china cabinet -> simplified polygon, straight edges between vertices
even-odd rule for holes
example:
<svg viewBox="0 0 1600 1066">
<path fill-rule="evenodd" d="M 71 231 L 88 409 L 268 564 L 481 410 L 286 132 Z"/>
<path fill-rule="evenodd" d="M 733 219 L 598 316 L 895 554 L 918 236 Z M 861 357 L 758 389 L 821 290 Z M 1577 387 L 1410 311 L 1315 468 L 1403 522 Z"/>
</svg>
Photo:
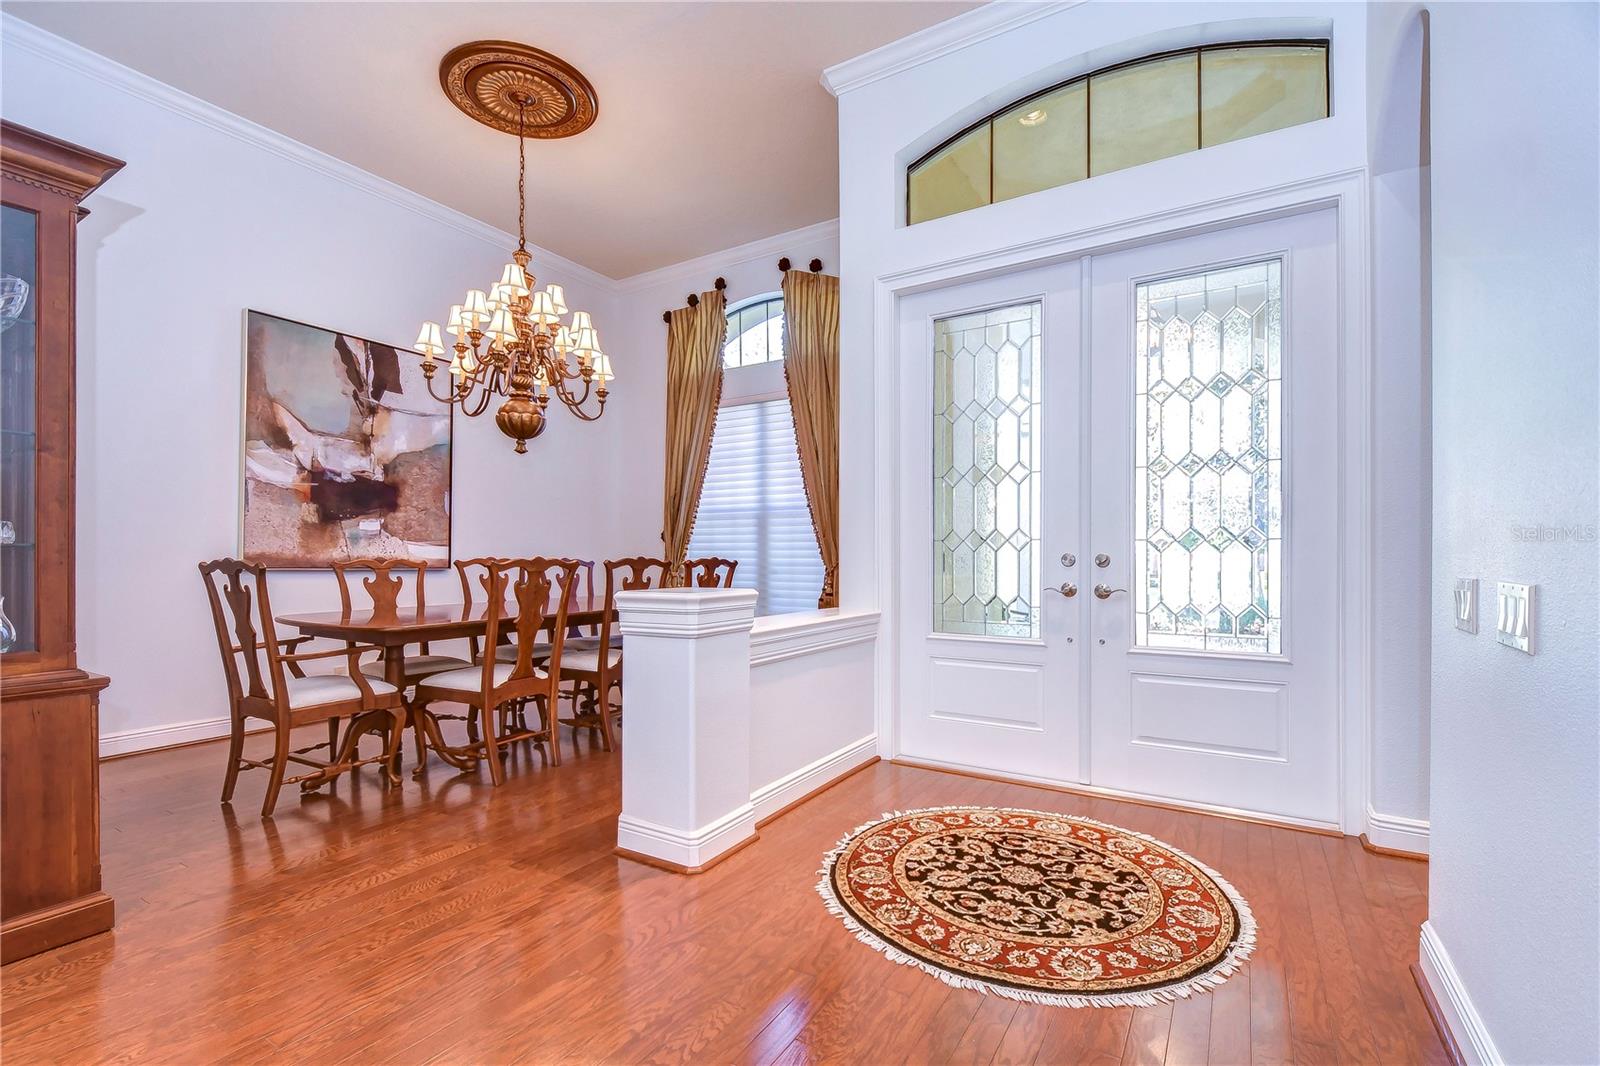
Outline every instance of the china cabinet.
<svg viewBox="0 0 1600 1066">
<path fill-rule="evenodd" d="M 98 698 L 108 680 L 79 668 L 76 660 L 74 607 L 74 374 L 75 231 L 84 198 L 124 165 L 120 161 L 0 120 L 0 611 L 6 620 L 0 627 L 0 962 L 10 962 L 111 928 L 114 902 L 102 891 L 99 859 Z"/>
</svg>

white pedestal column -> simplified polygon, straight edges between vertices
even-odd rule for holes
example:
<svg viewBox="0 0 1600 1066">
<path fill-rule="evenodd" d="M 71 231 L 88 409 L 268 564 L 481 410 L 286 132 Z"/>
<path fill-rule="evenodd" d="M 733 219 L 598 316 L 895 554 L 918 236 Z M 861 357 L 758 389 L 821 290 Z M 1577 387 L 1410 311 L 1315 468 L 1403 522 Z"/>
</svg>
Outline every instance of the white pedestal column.
<svg viewBox="0 0 1600 1066">
<path fill-rule="evenodd" d="M 683 873 L 695 873 L 756 836 L 750 781 L 750 633 L 758 593 L 743 589 L 655 589 L 619 592 L 616 597 L 620 628 L 626 639 L 622 686 L 624 715 L 622 810 L 618 823 L 618 853 Z"/>
</svg>

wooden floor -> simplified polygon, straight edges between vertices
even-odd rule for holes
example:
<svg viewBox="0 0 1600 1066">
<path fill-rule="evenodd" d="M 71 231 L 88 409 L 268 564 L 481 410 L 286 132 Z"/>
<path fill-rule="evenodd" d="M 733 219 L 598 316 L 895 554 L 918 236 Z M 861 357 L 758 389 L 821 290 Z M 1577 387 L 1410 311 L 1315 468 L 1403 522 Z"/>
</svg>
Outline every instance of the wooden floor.
<svg viewBox="0 0 1600 1066">
<path fill-rule="evenodd" d="M 760 841 L 701 876 L 678 877 L 614 857 L 619 758 L 581 744 L 556 771 L 524 756 L 499 791 L 437 765 L 393 795 L 370 773 L 320 798 L 287 793 L 269 822 L 255 812 L 265 775 L 245 774 L 233 812 L 217 803 L 226 748 L 211 744 L 104 764 L 104 880 L 119 909 L 116 931 L 0 970 L 0 1050 L 6 1063 L 492 1063 L 511 1062 L 1432 1063 L 1446 1060 L 1409 970 L 1425 909 L 1426 865 L 1367 853 L 1353 841 L 877 763 L 764 827 Z M 843 833 L 886 810 L 948 803 L 1009 804 L 1084 814 L 1159 836 L 1217 869 L 1243 892 L 1260 922 L 1259 946 L 1248 967 L 1211 993 L 1157 1008 L 1071 1009 L 1031 1006 L 946 986 L 859 944 L 824 910 L 813 889 L 820 857 Z"/>
</svg>

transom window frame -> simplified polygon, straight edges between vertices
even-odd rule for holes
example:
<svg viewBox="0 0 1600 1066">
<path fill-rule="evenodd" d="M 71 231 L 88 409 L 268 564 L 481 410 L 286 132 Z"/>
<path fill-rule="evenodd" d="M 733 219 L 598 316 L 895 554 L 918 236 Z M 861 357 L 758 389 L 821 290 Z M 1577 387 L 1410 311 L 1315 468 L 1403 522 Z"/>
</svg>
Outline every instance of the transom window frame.
<svg viewBox="0 0 1600 1066">
<path fill-rule="evenodd" d="M 1324 117 L 1332 117 L 1334 94 L 1332 75 L 1332 42 L 1330 37 L 1285 37 L 1225 41 L 1184 47 L 1149 53 L 1093 69 L 1049 85 L 1004 104 L 946 137 L 906 166 L 903 171 L 903 199 L 900 224 L 907 227 L 923 223 L 911 221 L 911 179 L 920 168 L 952 145 L 985 125 L 991 126 L 991 146 L 989 156 L 991 198 L 989 203 L 922 221 L 931 222 L 995 204 L 992 194 L 994 179 L 994 161 L 992 124 L 998 119 L 1035 101 L 1080 83 L 1084 84 L 1087 93 L 1091 79 L 1121 70 L 1188 55 L 1200 56 L 1207 52 L 1253 48 L 1292 47 L 1322 48 L 1327 107 Z M 1085 130 L 1086 151 L 1085 178 L 1094 177 L 1092 162 L 1092 126 L 1086 97 Z M 1203 92 L 1197 84 L 1196 124 L 1204 110 Z M 1197 61 L 1197 82 L 1201 81 L 1200 65 Z"/>
</svg>

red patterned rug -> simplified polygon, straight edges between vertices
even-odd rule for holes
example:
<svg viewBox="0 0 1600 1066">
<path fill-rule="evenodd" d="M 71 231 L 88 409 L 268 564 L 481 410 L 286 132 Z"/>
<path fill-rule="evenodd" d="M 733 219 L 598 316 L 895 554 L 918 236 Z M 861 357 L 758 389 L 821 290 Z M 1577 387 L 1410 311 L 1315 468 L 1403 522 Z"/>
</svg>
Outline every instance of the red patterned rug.
<svg viewBox="0 0 1600 1066">
<path fill-rule="evenodd" d="M 1254 946 L 1256 924 L 1244 899 L 1218 874 L 1180 851 L 1148 836 L 1083 818 L 1010 808 L 940 807 L 889 814 L 850 833 L 826 856 L 817 889 L 831 911 L 862 941 L 899 963 L 916 966 L 957 987 L 981 990 L 1028 1002 L 1068 1006 L 1145 1006 L 1213 989 L 1241 966 Z"/>
</svg>

